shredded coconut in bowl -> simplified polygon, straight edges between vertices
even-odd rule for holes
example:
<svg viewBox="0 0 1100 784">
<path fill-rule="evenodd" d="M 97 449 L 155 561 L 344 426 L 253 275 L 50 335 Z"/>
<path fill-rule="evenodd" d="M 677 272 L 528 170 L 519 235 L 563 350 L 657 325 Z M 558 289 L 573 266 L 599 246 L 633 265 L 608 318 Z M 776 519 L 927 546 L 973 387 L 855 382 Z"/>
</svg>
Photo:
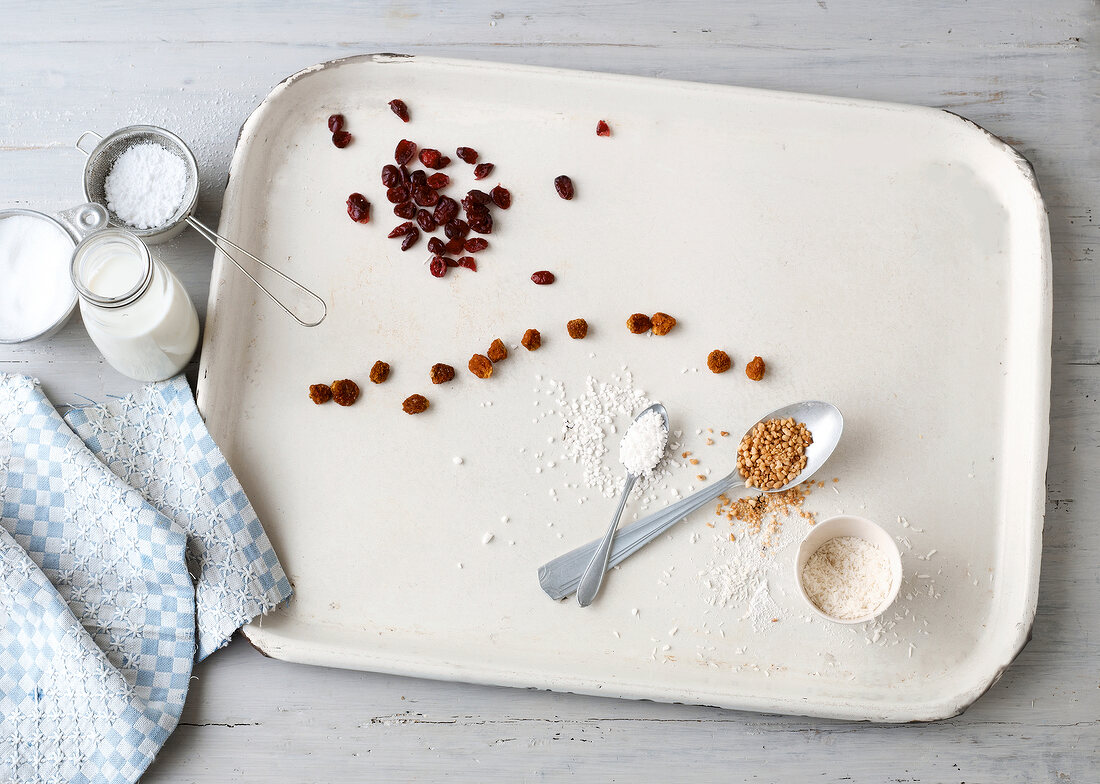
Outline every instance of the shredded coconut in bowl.
<svg viewBox="0 0 1100 784">
<path fill-rule="evenodd" d="M 874 544 L 858 537 L 844 536 L 830 539 L 811 555 L 803 568 L 802 579 L 807 595 L 820 610 L 831 617 L 842 620 L 852 620 L 869 615 L 877 609 L 889 593 L 892 577 L 891 567 L 885 554 Z"/>
<path fill-rule="evenodd" d="M 663 419 L 658 412 L 652 411 L 640 417 L 633 423 L 620 443 L 620 460 L 629 473 L 636 476 L 646 476 L 657 465 L 664 453 L 668 434 Z"/>
</svg>

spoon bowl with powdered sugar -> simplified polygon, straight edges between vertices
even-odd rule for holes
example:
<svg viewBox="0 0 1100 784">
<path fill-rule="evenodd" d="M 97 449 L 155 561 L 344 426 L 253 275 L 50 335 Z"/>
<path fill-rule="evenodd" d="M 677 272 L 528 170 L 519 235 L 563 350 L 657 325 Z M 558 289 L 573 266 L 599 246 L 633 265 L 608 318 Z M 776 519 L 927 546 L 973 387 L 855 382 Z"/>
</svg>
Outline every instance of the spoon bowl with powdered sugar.
<svg viewBox="0 0 1100 784">
<path fill-rule="evenodd" d="M 833 452 L 843 431 L 843 415 L 834 405 L 820 401 L 804 401 L 777 409 L 754 423 L 739 442 L 736 467 L 728 476 L 689 496 L 612 534 L 604 570 L 618 564 L 696 510 L 714 501 L 718 496 L 748 490 L 771 493 L 784 492 L 809 479 L 821 468 Z M 552 599 L 561 599 L 578 590 L 583 574 L 603 542 L 590 542 L 544 564 L 538 571 L 540 585 Z"/>
<path fill-rule="evenodd" d="M 588 606 L 595 598 L 602 584 L 603 577 L 607 570 L 611 549 L 623 510 L 637 478 L 649 474 L 661 460 L 666 448 L 669 430 L 668 414 L 663 405 L 656 403 L 646 408 L 636 416 L 620 444 L 620 461 L 628 471 L 619 503 L 608 530 L 595 549 L 580 579 L 577 589 L 578 604 L 583 607 Z"/>
</svg>

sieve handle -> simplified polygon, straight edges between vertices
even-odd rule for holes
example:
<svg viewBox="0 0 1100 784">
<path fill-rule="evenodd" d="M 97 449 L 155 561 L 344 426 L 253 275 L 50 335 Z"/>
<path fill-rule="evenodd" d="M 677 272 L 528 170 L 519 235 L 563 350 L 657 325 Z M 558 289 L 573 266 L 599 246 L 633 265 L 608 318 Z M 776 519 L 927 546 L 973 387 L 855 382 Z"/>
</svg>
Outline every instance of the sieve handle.
<svg viewBox="0 0 1100 784">
<path fill-rule="evenodd" d="M 94 232 L 106 227 L 109 221 L 108 213 L 101 205 L 93 203 L 85 203 L 73 208 L 57 213 L 57 218 L 69 228 L 79 241 Z"/>
<path fill-rule="evenodd" d="M 300 283 L 241 247 L 216 232 L 192 216 L 188 216 L 186 220 L 195 230 L 233 262 L 235 266 L 276 304 L 302 326 L 313 327 L 321 323 L 327 315 L 327 306 L 323 299 Z M 318 304 L 320 309 L 313 308 L 314 313 L 304 318 L 260 282 L 238 259 L 230 249 L 245 256 L 253 262 L 276 276 L 306 298 Z"/>
<path fill-rule="evenodd" d="M 93 131 L 87 130 L 82 132 L 74 145 L 76 149 L 82 152 L 87 156 L 90 155 L 90 151 L 86 150 L 81 146 L 86 137 L 90 136 L 95 138 L 97 142 L 102 141 L 103 136 Z"/>
</svg>

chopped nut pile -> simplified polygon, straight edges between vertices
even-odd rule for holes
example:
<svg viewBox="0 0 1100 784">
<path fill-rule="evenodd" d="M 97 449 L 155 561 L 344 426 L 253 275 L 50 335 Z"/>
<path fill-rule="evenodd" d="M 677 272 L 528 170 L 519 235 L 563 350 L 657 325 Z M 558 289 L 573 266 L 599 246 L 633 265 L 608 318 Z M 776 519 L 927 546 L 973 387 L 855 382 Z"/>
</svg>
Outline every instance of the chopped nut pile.
<svg viewBox="0 0 1100 784">
<path fill-rule="evenodd" d="M 813 442 L 812 435 L 804 423 L 796 423 L 793 418 L 774 419 L 759 423 L 743 438 L 739 446 L 737 464 L 740 475 L 746 479 L 745 486 L 766 489 L 777 489 L 794 480 L 808 463 L 804 451 Z"/>
<path fill-rule="evenodd" d="M 803 509 L 803 503 L 814 487 L 814 482 L 808 481 L 782 492 L 732 499 L 724 494 L 719 496 L 715 512 L 718 516 L 724 516 L 732 525 L 735 520 L 745 525 L 743 533 L 755 536 L 763 530 L 764 534 L 760 542 L 761 546 L 766 547 L 770 546 L 778 540 L 783 518 L 795 513 L 812 525 L 816 523 L 814 514 Z M 731 541 L 735 536 L 731 533 Z"/>
</svg>

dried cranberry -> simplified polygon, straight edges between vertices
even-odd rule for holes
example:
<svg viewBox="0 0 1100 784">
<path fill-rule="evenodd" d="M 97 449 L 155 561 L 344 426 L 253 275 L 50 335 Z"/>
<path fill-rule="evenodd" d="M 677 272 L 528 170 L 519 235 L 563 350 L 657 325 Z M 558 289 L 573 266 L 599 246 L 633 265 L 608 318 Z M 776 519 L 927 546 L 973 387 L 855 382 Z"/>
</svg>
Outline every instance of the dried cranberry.
<svg viewBox="0 0 1100 784">
<path fill-rule="evenodd" d="M 348 215 L 354 221 L 360 223 L 368 223 L 369 219 L 370 205 L 367 199 L 360 193 L 352 193 L 348 198 L 346 202 Z"/>
<path fill-rule="evenodd" d="M 411 202 L 405 202 L 394 207 L 394 214 L 401 218 L 410 219 L 414 218 L 417 212 L 417 206 Z"/>
<path fill-rule="evenodd" d="M 459 238 L 463 238 L 469 233 L 470 227 L 465 221 L 456 218 L 444 225 L 444 230 L 447 237 L 452 239 Z"/>
<path fill-rule="evenodd" d="M 440 159 L 436 168 L 444 168 L 451 164 L 451 158 L 447 156 L 442 156 Z"/>
<path fill-rule="evenodd" d="M 459 266 L 456 260 L 448 257 L 444 257 L 444 261 L 448 267 L 454 268 Z"/>
<path fill-rule="evenodd" d="M 446 251 L 444 241 L 438 237 L 431 237 L 428 242 L 428 251 L 434 255 L 443 255 Z"/>
<path fill-rule="evenodd" d="M 402 121 L 407 123 L 410 119 L 407 106 L 404 101 L 397 99 L 393 99 L 388 104 L 391 109 Z"/>
<path fill-rule="evenodd" d="M 440 198 L 438 193 L 425 185 L 415 187 L 413 194 L 414 201 L 421 207 L 431 207 L 436 205 Z"/>
<path fill-rule="evenodd" d="M 407 221 L 393 228 L 386 237 L 390 238 L 394 238 L 406 235 L 414 226 L 411 221 Z"/>
<path fill-rule="evenodd" d="M 468 192 L 468 196 L 480 204 L 487 205 L 492 202 L 492 198 L 490 194 L 478 189 L 473 189 Z"/>
<path fill-rule="evenodd" d="M 405 235 L 405 237 L 401 244 L 401 250 L 406 251 L 414 245 L 416 244 L 420 237 L 420 231 L 414 227 Z"/>
<path fill-rule="evenodd" d="M 490 163 L 482 163 L 475 166 L 474 173 L 475 179 L 480 180 L 490 175 L 495 165 Z"/>
<path fill-rule="evenodd" d="M 445 224 L 451 221 L 457 216 L 459 209 L 458 203 L 452 198 L 442 195 L 435 209 L 434 216 L 438 224 Z"/>
<path fill-rule="evenodd" d="M 352 136 L 349 132 L 341 130 L 333 133 L 332 138 L 333 144 L 338 148 L 345 148 L 352 142 Z"/>
<path fill-rule="evenodd" d="M 501 209 L 508 209 L 511 205 L 511 193 L 499 184 L 490 191 L 491 198 L 494 204 Z"/>
<path fill-rule="evenodd" d="M 435 231 L 437 225 L 431 213 L 425 209 L 420 209 L 416 217 L 416 221 L 422 230 L 428 233 Z"/>
<path fill-rule="evenodd" d="M 597 135 L 603 137 L 607 137 L 611 135 L 611 131 L 609 126 L 605 120 L 599 120 L 596 127 L 596 131 Z"/>
<path fill-rule="evenodd" d="M 407 164 L 416 154 L 417 145 L 413 142 L 403 138 L 397 145 L 395 151 L 395 160 L 400 165 Z"/>
<path fill-rule="evenodd" d="M 419 159 L 422 164 L 429 168 L 435 169 L 439 167 L 439 162 L 442 156 L 438 150 L 430 148 L 425 148 L 420 150 L 419 155 Z"/>
<path fill-rule="evenodd" d="M 439 256 L 436 256 L 431 259 L 430 266 L 430 271 L 432 275 L 438 278 L 442 278 L 446 274 L 447 266 L 443 257 Z"/>
<path fill-rule="evenodd" d="M 381 177 L 382 184 L 387 188 L 394 187 L 402 183 L 400 173 L 397 167 L 391 164 L 388 164 L 382 168 Z"/>
<path fill-rule="evenodd" d="M 404 165 L 400 165 L 398 170 L 400 175 L 401 183 L 407 185 L 411 183 L 411 175 L 409 169 Z"/>
<path fill-rule="evenodd" d="M 417 187 L 427 187 L 427 174 L 422 170 L 418 170 L 411 171 L 410 180 L 411 190 Z"/>
<path fill-rule="evenodd" d="M 450 180 L 449 176 L 440 172 L 438 172 L 427 177 L 427 185 L 435 190 L 439 190 L 445 187 L 449 184 Z"/>
<path fill-rule="evenodd" d="M 330 132 L 335 133 L 342 130 L 345 122 L 345 117 L 341 114 L 333 114 L 328 117 L 327 125 Z"/>
<path fill-rule="evenodd" d="M 480 214 L 488 214 L 488 208 L 486 205 L 479 202 L 472 195 L 468 195 L 462 198 L 462 205 L 467 213 Z"/>
<path fill-rule="evenodd" d="M 466 256 L 459 258 L 457 263 L 459 267 L 465 268 L 475 272 L 477 271 L 477 264 L 475 259 L 470 256 Z"/>
<path fill-rule="evenodd" d="M 459 237 L 448 239 L 445 245 L 445 249 L 447 253 L 456 254 L 463 252 L 464 246 L 463 239 Z"/>
<path fill-rule="evenodd" d="M 456 150 L 456 155 L 463 161 L 469 164 L 473 164 L 477 162 L 478 156 L 477 151 L 469 147 L 458 147 Z"/>
<path fill-rule="evenodd" d="M 554 183 L 555 188 L 558 194 L 562 199 L 567 200 L 573 199 L 575 191 L 572 179 L 564 174 L 555 178 Z"/>
<path fill-rule="evenodd" d="M 388 201 L 395 204 L 399 204 L 408 201 L 410 197 L 409 190 L 406 186 L 402 185 L 389 188 L 386 193 L 386 197 Z"/>
<path fill-rule="evenodd" d="M 475 237 L 465 241 L 464 248 L 467 253 L 476 253 L 488 247 L 488 241 L 479 237 Z"/>
<path fill-rule="evenodd" d="M 531 275 L 531 280 L 538 285 L 547 285 L 552 284 L 555 280 L 555 275 L 551 272 L 543 270 L 545 271 L 537 271 Z"/>
<path fill-rule="evenodd" d="M 473 216 L 468 216 L 471 230 L 480 234 L 491 234 L 493 225 L 492 217 L 487 212 L 483 215 Z"/>
</svg>

